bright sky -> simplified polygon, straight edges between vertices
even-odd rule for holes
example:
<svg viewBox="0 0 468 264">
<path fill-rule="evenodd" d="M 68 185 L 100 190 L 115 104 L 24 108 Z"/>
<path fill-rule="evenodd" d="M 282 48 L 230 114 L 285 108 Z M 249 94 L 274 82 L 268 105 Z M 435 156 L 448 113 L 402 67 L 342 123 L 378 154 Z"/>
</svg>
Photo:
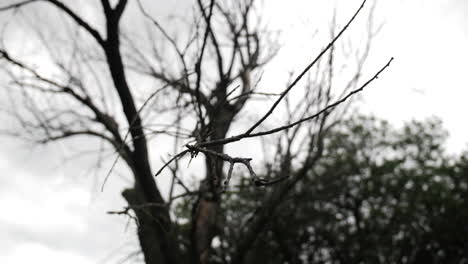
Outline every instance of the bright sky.
<svg viewBox="0 0 468 264">
<path fill-rule="evenodd" d="M 131 228 L 125 230 L 126 220 L 122 217 L 106 215 L 105 211 L 121 209 L 124 205 L 119 193 L 125 185 L 117 176 L 108 184 L 104 193 L 96 191 L 100 182 L 91 174 L 76 173 L 86 162 L 69 164 L 64 168 L 60 167 L 60 157 L 66 145 L 32 149 L 10 139 L 0 138 L 1 149 L 0 154 L 0 209 L 0 262 L 9 264 L 38 262 L 57 263 L 113 263 L 137 249 L 134 232 Z M 454 152 L 462 150 L 468 141 L 468 123 L 463 119 L 467 111 L 468 85 L 466 71 L 468 63 L 468 1 L 464 0 L 385 0 L 381 0 L 376 11 L 375 18 L 379 21 L 384 21 L 385 25 L 373 45 L 369 63 L 365 70 L 365 76 L 370 76 L 391 57 L 395 57 L 395 61 L 379 79 L 363 93 L 364 109 L 397 124 L 413 118 L 419 119 L 434 115 L 440 117 L 450 133 L 449 149 Z M 278 65 L 272 65 L 272 77 L 282 66 L 285 70 L 300 69 L 318 50 L 311 50 L 304 32 L 312 33 L 316 20 L 326 24 L 331 18 L 331 9 L 323 4 L 331 1 L 290 0 L 286 6 L 284 1 L 268 1 L 265 7 L 275 27 L 283 28 L 288 40 L 281 51 Z M 360 0 L 339 1 L 338 24 L 347 19 L 359 4 Z M 276 83 L 273 78 L 264 83 Z"/>
</svg>

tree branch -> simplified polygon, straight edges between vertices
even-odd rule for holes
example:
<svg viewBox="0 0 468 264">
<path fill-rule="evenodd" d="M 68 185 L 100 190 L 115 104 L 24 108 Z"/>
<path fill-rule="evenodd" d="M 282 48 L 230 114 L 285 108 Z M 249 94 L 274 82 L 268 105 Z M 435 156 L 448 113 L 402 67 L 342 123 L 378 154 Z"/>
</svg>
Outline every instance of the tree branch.
<svg viewBox="0 0 468 264">
<path fill-rule="evenodd" d="M 223 144 L 226 144 L 239 141 L 245 138 L 249 138 L 261 136 L 276 133 L 290 128 L 295 126 L 299 124 L 310 120 L 316 118 L 322 114 L 334 108 L 347 100 L 354 95 L 360 92 L 373 81 L 378 78 L 378 75 L 384 71 L 388 67 L 393 60 L 392 57 L 377 73 L 359 88 L 350 92 L 350 93 L 343 98 L 327 106 L 321 110 L 317 112 L 317 113 L 294 122 L 290 124 L 266 131 L 256 133 L 252 134 L 248 134 L 247 132 L 234 136 L 228 138 L 203 142 L 197 144 L 198 147 L 204 147 Z"/>
<path fill-rule="evenodd" d="M 265 115 L 259 120 L 250 128 L 244 133 L 247 135 L 249 134 L 267 119 L 272 113 L 277 106 L 289 92 L 292 88 L 296 86 L 297 84 L 304 76 L 320 59 L 335 43 L 342 35 L 346 31 L 349 26 L 354 20 L 363 8 L 367 0 L 364 0 L 361 5 L 348 22 L 336 36 L 316 57 L 295 79 L 275 102 Z"/>
<path fill-rule="evenodd" d="M 117 122 L 109 115 L 101 111 L 93 102 L 89 96 L 84 96 L 80 95 L 74 91 L 71 87 L 64 85 L 58 83 L 41 75 L 36 71 L 28 66 L 17 60 L 13 58 L 4 50 L 0 48 L 0 55 L 5 59 L 14 65 L 29 72 L 36 78 L 41 81 L 51 85 L 58 88 L 58 91 L 53 90 L 52 92 L 55 92 L 68 94 L 74 98 L 83 105 L 90 109 L 95 115 L 96 120 L 104 126 L 113 136 L 115 141 L 116 141 L 123 146 L 122 148 L 127 152 L 131 152 L 130 150 L 121 137 L 118 128 Z"/>
<path fill-rule="evenodd" d="M 120 19 L 121 15 L 122 15 L 125 8 L 127 4 L 128 0 L 119 0 L 119 1 L 115 8 L 114 9 L 115 14 L 117 17 L 117 19 Z"/>
<path fill-rule="evenodd" d="M 80 26 L 86 30 L 102 47 L 104 45 L 104 41 L 103 39 L 97 30 L 93 28 L 90 24 L 85 21 L 68 7 L 64 4 L 56 0 L 42 0 L 48 2 L 54 5 L 63 11 L 71 18 Z"/>
<path fill-rule="evenodd" d="M 6 6 L 0 7 L 0 12 L 3 11 L 5 11 L 13 9 L 17 9 L 21 7 L 34 2 L 40 1 L 42 0 L 28 0 L 24 1 L 12 4 Z"/>
</svg>

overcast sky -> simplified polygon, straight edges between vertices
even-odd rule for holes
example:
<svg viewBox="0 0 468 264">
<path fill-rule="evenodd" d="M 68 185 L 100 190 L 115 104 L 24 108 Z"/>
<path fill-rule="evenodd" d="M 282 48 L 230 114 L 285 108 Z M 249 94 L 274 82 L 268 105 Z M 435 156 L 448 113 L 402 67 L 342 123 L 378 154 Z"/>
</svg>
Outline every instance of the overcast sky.
<svg viewBox="0 0 468 264">
<path fill-rule="evenodd" d="M 131 227 L 126 230 L 126 218 L 108 215 L 105 211 L 121 209 L 125 204 L 119 195 L 126 183 L 119 177 L 111 178 L 104 192 L 98 191 L 103 177 L 80 169 L 84 166 L 89 166 L 89 160 L 84 159 L 72 161 L 64 166 L 60 157 L 69 152 L 66 144 L 34 148 L 15 140 L 0 138 L 0 209 L 0 263 L 30 263 L 35 262 L 60 263 L 113 263 L 138 249 L 134 231 Z M 364 76 L 370 76 L 391 57 L 396 58 L 390 68 L 362 94 L 364 111 L 373 113 L 398 125 L 407 120 L 436 116 L 441 118 L 450 134 L 448 145 L 449 151 L 458 152 L 465 148 L 468 141 L 468 124 L 464 119 L 468 110 L 468 84 L 466 72 L 468 65 L 468 0 L 380 0 L 374 18 L 385 25 L 374 42 Z M 261 80 L 266 84 L 279 82 L 274 78 L 280 70 L 298 69 L 319 50 L 311 50 L 304 32 L 312 33 L 317 21 L 327 24 L 333 14 L 329 5 L 320 4 L 331 1 L 292 0 L 288 1 L 266 0 L 265 9 L 273 27 L 282 29 L 286 40 L 276 62 L 265 75 L 266 80 Z M 361 1 L 339 1 L 338 24 L 342 24 L 354 11 Z"/>
</svg>

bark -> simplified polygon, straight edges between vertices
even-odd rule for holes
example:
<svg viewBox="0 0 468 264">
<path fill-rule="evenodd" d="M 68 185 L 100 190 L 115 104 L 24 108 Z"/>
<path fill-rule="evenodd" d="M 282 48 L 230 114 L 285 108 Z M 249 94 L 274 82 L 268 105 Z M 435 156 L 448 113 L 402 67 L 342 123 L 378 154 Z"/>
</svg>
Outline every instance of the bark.
<svg viewBox="0 0 468 264">
<path fill-rule="evenodd" d="M 220 197 L 219 190 L 224 178 L 223 167 L 223 161 L 211 156 L 206 156 L 205 162 L 206 166 L 206 177 L 202 182 L 200 188 L 200 193 L 198 200 L 194 206 L 193 213 L 191 238 L 192 242 L 192 262 L 203 264 L 209 263 L 210 259 L 212 240 L 219 230 L 218 225 L 218 219 L 220 219 Z M 224 101 L 226 94 L 227 86 L 222 86 L 217 89 L 218 93 L 216 95 L 218 103 L 208 112 L 210 123 L 207 127 L 208 140 L 224 139 L 231 124 L 238 111 L 233 105 L 229 104 Z M 224 153 L 224 145 L 209 146 L 209 149 L 219 153 Z"/>
<path fill-rule="evenodd" d="M 165 233 L 164 228 L 157 220 L 153 220 L 152 213 L 149 208 L 143 208 L 135 211 L 138 222 L 137 224 L 138 228 L 137 232 L 140 244 L 140 247 L 143 253 L 146 263 L 177 263 L 169 261 L 171 256 L 165 256 L 165 252 L 163 248 L 162 242 L 158 234 Z M 126 189 L 122 194 L 130 206 L 136 206 L 144 204 L 145 199 L 138 194 L 142 194 L 134 189 Z"/>
</svg>

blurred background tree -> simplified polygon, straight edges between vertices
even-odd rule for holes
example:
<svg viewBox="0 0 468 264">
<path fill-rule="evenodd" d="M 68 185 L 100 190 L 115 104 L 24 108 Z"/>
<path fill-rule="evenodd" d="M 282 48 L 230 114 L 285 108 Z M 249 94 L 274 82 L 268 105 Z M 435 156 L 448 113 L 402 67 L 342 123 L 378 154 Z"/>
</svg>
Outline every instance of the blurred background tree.
<svg viewBox="0 0 468 264">
<path fill-rule="evenodd" d="M 247 258 L 247 263 L 463 263 L 468 262 L 468 229 L 465 223 L 468 219 L 468 213 L 465 209 L 468 205 L 468 158 L 466 153 L 458 156 L 448 155 L 443 147 L 447 134 L 437 118 L 407 123 L 401 129 L 396 129 L 384 121 L 369 116 L 356 116 L 336 124 L 324 140 L 323 158 L 306 172 L 307 176 L 285 197 L 257 239 Z M 224 231 L 217 241 L 216 253 L 220 260 L 231 259 L 231 248 L 240 238 L 235 235 L 256 216 L 264 198 L 265 194 L 249 184 L 245 177 L 235 183 L 235 187 L 228 194 L 222 208 L 227 220 L 220 226 Z M 187 217 L 187 200 L 179 205 L 177 213 L 182 217 Z M 272 173 L 284 173 L 279 170 Z"/>
</svg>

